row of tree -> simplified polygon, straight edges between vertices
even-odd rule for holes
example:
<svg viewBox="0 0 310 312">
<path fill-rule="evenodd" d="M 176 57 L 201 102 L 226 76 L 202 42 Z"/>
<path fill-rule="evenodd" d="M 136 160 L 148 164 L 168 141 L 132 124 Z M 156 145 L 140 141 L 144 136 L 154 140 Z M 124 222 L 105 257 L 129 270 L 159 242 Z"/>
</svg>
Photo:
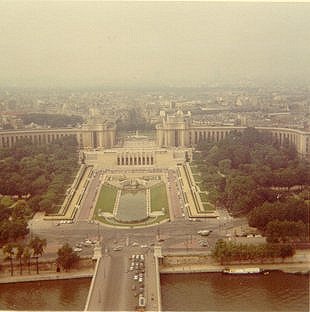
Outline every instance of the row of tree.
<svg viewBox="0 0 310 312">
<path fill-rule="evenodd" d="M 122 119 L 117 120 L 117 129 L 120 131 L 134 131 L 138 130 L 143 131 L 154 130 L 154 126 L 150 125 L 150 123 L 146 121 L 146 119 L 142 116 L 140 111 L 137 109 L 133 108 L 127 111 L 127 117 Z"/>
<path fill-rule="evenodd" d="M 257 245 L 251 244 L 245 244 L 237 243 L 229 241 L 229 242 L 222 240 L 218 240 L 212 253 L 215 259 L 222 264 L 226 262 L 239 261 L 259 261 L 263 262 L 264 260 L 277 258 L 281 257 L 282 258 L 290 257 L 294 255 L 295 251 L 292 245 L 288 244 L 261 244 Z"/>
<path fill-rule="evenodd" d="M 0 202 L 0 248 L 4 244 L 10 241 L 14 242 L 19 238 L 24 238 L 29 232 L 28 225 L 27 223 L 32 213 L 27 204 L 25 200 L 21 200 L 15 203 L 11 200 L 7 200 L 4 196 Z M 10 205 L 8 207 L 2 204 L 3 202 Z"/>
<path fill-rule="evenodd" d="M 269 242 L 285 242 L 293 240 L 303 240 L 308 238 L 309 224 L 310 163 L 305 160 L 299 159 L 294 147 L 286 142 L 281 146 L 272 138 L 270 134 L 262 133 L 255 129 L 249 128 L 241 132 L 233 132 L 225 139 L 217 143 L 203 142 L 198 145 L 200 152 L 196 154 L 195 161 L 203 178 L 202 186 L 209 191 L 209 200 L 216 204 L 224 206 L 234 215 L 249 215 L 249 225 L 259 228 L 267 237 Z"/>
<path fill-rule="evenodd" d="M 0 199 L 0 246 L 10 241 L 16 241 L 16 239 L 24 237 L 28 233 L 27 222 L 36 211 L 44 211 L 48 213 L 52 213 L 58 210 L 65 197 L 65 192 L 72 181 L 78 169 L 78 164 L 77 143 L 75 138 L 71 137 L 63 137 L 47 145 L 37 145 L 28 140 L 20 140 L 11 148 L 4 148 L 0 149 L 0 194 L 6 195 Z M 13 196 L 23 197 L 26 199 L 16 201 L 12 199 Z"/>
<path fill-rule="evenodd" d="M 30 273 L 31 257 L 34 257 L 36 260 L 36 270 L 39 275 L 39 257 L 43 255 L 44 249 L 46 245 L 46 239 L 41 239 L 37 236 L 32 239 L 28 245 L 22 244 L 14 244 L 10 243 L 6 245 L 2 248 L 5 258 L 3 259 L 10 261 L 11 273 L 12 277 L 14 273 L 13 267 L 13 261 L 15 257 L 19 262 L 20 272 L 21 276 L 23 272 L 23 264 L 26 264 L 28 267 L 28 273 Z"/>
<path fill-rule="evenodd" d="M 38 238 L 37 236 L 32 239 L 28 245 L 22 244 L 14 244 L 10 243 L 4 246 L 2 250 L 4 255 L 4 260 L 10 262 L 10 268 L 11 276 L 15 275 L 14 274 L 14 259 L 18 261 L 19 267 L 19 272 L 21 276 L 23 273 L 23 265 L 26 265 L 28 268 L 28 274 L 30 274 L 31 262 L 31 258 L 36 258 L 36 273 L 39 274 L 39 258 L 43 255 L 46 244 L 46 240 Z M 80 259 L 79 255 L 76 254 L 68 243 L 66 243 L 58 250 L 56 262 L 58 266 L 62 267 L 66 271 L 71 269 Z"/>
<path fill-rule="evenodd" d="M 46 126 L 54 128 L 61 127 L 66 127 L 70 126 L 73 127 L 79 124 L 82 124 L 83 120 L 82 116 L 72 115 L 55 114 L 37 113 L 27 113 L 29 114 L 22 115 L 21 118 L 24 124 L 27 125 L 34 123 L 41 126 Z"/>
</svg>

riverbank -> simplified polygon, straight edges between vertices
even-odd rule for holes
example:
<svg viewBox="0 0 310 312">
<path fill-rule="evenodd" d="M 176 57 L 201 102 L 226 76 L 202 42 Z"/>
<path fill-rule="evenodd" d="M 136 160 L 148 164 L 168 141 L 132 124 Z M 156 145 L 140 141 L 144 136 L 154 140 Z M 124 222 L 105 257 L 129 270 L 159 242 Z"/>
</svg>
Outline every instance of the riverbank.
<svg viewBox="0 0 310 312">
<path fill-rule="evenodd" d="M 160 274 L 177 273 L 202 273 L 223 272 L 224 268 L 241 269 L 252 267 L 256 267 L 259 268 L 263 271 L 281 271 L 285 273 L 301 274 L 305 274 L 310 273 L 309 263 L 303 263 L 299 264 L 293 263 L 290 264 L 286 263 L 282 264 L 276 263 L 278 264 L 253 264 L 231 265 L 219 265 L 203 264 L 177 265 L 166 267 L 160 267 Z"/>
<path fill-rule="evenodd" d="M 299 273 L 303 274 L 310 273 L 310 250 L 298 250 L 293 257 L 285 259 L 276 258 L 271 261 L 259 262 L 235 262 L 220 264 L 213 259 L 212 256 L 194 255 L 181 255 L 177 254 L 164 256 L 160 266 L 160 274 L 171 273 L 185 273 L 222 272 L 225 268 L 242 269 L 252 267 L 260 268 L 263 271 L 271 271 L 276 270 L 288 273 Z"/>
<path fill-rule="evenodd" d="M 45 271 L 38 274 L 32 273 L 34 274 L 29 274 L 10 276 L 0 276 L 0 284 L 13 283 L 30 282 L 41 281 L 60 280 L 71 279 L 88 278 L 92 278 L 94 271 L 92 267 L 91 269 L 73 270 L 69 272 L 61 272 L 61 273 L 53 271 L 49 271 L 47 272 Z"/>
</svg>

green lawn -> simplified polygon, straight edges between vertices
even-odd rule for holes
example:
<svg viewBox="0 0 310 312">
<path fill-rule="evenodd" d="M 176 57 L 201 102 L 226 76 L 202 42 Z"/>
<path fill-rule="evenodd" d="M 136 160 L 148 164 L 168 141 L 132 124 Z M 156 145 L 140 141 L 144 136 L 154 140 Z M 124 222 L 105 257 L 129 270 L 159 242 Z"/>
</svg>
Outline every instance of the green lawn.
<svg viewBox="0 0 310 312">
<path fill-rule="evenodd" d="M 151 206 L 151 211 L 161 211 L 163 207 L 166 211 L 168 211 L 168 202 L 165 184 L 163 183 L 159 183 L 150 188 Z"/>
<path fill-rule="evenodd" d="M 114 205 L 117 193 L 117 189 L 115 187 L 105 184 L 101 187 L 101 188 L 99 196 L 97 201 L 95 211 L 96 209 L 96 214 L 98 214 L 98 212 L 108 212 L 113 213 Z"/>
<path fill-rule="evenodd" d="M 207 194 L 205 193 L 199 193 L 200 197 L 202 202 L 207 202 L 208 201 Z"/>
<path fill-rule="evenodd" d="M 196 174 L 200 173 L 200 171 L 198 167 L 196 166 L 190 166 L 192 173 L 192 174 Z"/>
<path fill-rule="evenodd" d="M 211 212 L 215 211 L 215 209 L 214 205 L 208 202 L 207 203 L 203 203 L 203 205 L 205 212 L 209 212 L 213 211 Z"/>
<path fill-rule="evenodd" d="M 194 178 L 196 184 L 199 183 L 201 183 L 203 180 L 201 176 L 196 174 L 193 174 L 193 178 Z"/>
</svg>

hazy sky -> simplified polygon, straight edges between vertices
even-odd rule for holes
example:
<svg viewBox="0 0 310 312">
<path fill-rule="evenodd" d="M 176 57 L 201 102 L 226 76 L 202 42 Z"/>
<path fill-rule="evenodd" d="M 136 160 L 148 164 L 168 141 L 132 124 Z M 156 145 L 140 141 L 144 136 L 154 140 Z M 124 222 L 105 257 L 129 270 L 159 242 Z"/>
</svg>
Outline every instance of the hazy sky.
<svg viewBox="0 0 310 312">
<path fill-rule="evenodd" d="M 178 84 L 188 84 L 219 81 L 262 80 L 310 81 L 310 3 L 219 3 L 197 2 L 122 2 L 40 1 L 36 2 L 24 1 L 0 1 L 0 84 L 31 85 L 88 85 L 106 83 L 117 85 Z"/>
</svg>

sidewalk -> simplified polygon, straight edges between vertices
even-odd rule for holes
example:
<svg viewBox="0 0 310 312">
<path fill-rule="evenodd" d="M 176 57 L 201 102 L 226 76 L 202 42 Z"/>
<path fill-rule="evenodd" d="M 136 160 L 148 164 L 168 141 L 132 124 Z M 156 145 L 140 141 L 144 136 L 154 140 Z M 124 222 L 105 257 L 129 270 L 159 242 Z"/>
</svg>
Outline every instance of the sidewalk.
<svg viewBox="0 0 310 312">
<path fill-rule="evenodd" d="M 36 274 L 30 274 L 29 276 L 28 272 L 23 272 L 23 275 L 19 275 L 18 276 L 19 272 L 15 272 L 15 275 L 11 276 L 7 274 L 0 274 L 0 284 L 8 283 L 29 282 L 35 281 L 54 280 L 66 279 L 83 278 L 89 278 L 93 276 L 93 269 L 84 269 L 82 270 L 73 270 L 69 272 L 65 272 L 45 271 L 40 272 L 42 273 Z"/>
</svg>

